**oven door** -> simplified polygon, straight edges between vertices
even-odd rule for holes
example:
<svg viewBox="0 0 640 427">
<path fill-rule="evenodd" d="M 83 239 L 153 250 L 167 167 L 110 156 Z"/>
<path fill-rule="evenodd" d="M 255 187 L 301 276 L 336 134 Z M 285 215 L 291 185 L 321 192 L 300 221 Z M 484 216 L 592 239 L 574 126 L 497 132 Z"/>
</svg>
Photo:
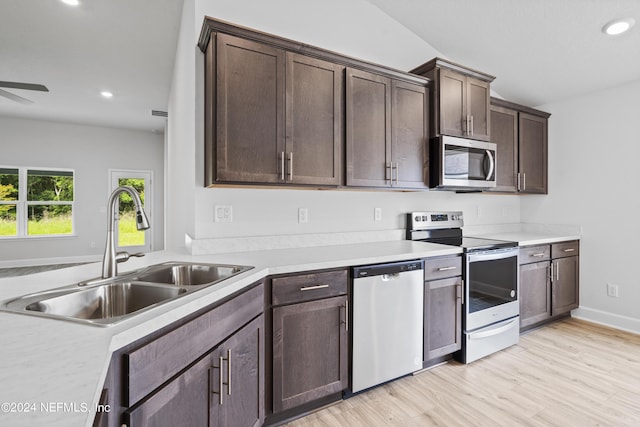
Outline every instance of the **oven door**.
<svg viewBox="0 0 640 427">
<path fill-rule="evenodd" d="M 470 331 L 519 315 L 519 299 L 518 248 L 507 248 L 477 252 L 466 253 L 465 274 L 465 330 Z"/>
<path fill-rule="evenodd" d="M 446 188 L 488 188 L 496 186 L 496 171 L 495 167 L 496 151 L 496 143 L 477 141 L 446 136 L 438 138 L 438 165 L 434 168 L 439 171 L 438 186 Z"/>
</svg>

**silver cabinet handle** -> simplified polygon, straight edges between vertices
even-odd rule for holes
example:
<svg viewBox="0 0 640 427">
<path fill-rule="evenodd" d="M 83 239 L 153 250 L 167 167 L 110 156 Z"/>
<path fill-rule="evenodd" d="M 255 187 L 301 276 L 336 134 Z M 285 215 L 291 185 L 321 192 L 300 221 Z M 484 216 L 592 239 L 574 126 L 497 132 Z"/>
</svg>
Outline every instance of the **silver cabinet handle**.
<svg viewBox="0 0 640 427">
<path fill-rule="evenodd" d="M 306 287 L 302 287 L 301 286 L 300 291 L 307 291 L 321 289 L 327 288 L 330 286 L 327 284 L 322 284 L 320 285 L 310 286 Z"/>
<path fill-rule="evenodd" d="M 486 155 L 488 156 L 490 164 L 489 171 L 487 174 L 486 179 L 487 181 L 490 180 L 494 170 L 495 166 L 493 155 L 490 150 L 486 150 Z"/>
<path fill-rule="evenodd" d="M 345 312 L 345 318 L 344 323 L 345 325 L 345 329 L 348 333 L 349 327 L 348 328 L 349 317 L 349 303 L 348 298 L 345 302 L 344 306 Z"/>
<path fill-rule="evenodd" d="M 399 185 L 399 162 L 396 162 L 396 167 L 395 165 L 396 173 L 396 186 Z"/>
<path fill-rule="evenodd" d="M 293 152 L 291 152 L 289 153 L 288 162 L 288 173 L 289 180 L 293 180 Z"/>
<path fill-rule="evenodd" d="M 534 253 L 536 254 L 532 254 L 529 256 L 536 257 L 544 257 L 545 255 L 545 253 Z"/>
<path fill-rule="evenodd" d="M 556 265 L 556 281 L 559 281 L 560 279 L 560 273 L 559 275 L 560 270 L 559 266 L 559 262 L 557 262 Z"/>
<path fill-rule="evenodd" d="M 575 248 L 566 248 L 568 249 L 564 249 L 563 252 L 574 252 L 575 250 Z"/>
<path fill-rule="evenodd" d="M 225 384 L 227 387 L 227 395 L 231 396 L 231 349 L 228 348 L 226 360 L 224 356 L 219 356 L 219 366 L 213 366 L 214 369 L 219 369 L 219 391 L 217 392 L 212 390 L 212 394 L 218 394 L 219 398 L 218 400 L 220 405 L 224 405 L 223 398 L 223 388 Z M 225 359 L 227 362 L 227 380 L 228 381 L 224 382 L 223 373 L 223 366 Z"/>
<path fill-rule="evenodd" d="M 523 172 L 522 174 L 523 180 L 523 186 L 522 190 L 525 191 L 526 191 L 526 173 Z"/>
<path fill-rule="evenodd" d="M 224 360 L 225 360 L 223 356 L 219 356 L 219 366 L 212 366 L 212 368 L 217 369 L 219 369 L 219 391 L 212 390 L 212 394 L 216 394 L 220 395 L 218 401 L 219 405 L 223 405 L 223 388 L 224 384 L 223 379 L 223 371 L 222 369 Z"/>
<path fill-rule="evenodd" d="M 227 393 L 230 397 L 231 393 L 231 349 L 227 349 L 227 381 L 226 383 L 228 392 Z"/>
<path fill-rule="evenodd" d="M 281 163 L 281 180 L 285 181 L 285 152 L 281 152 L 281 159 L 280 157 Z"/>
<path fill-rule="evenodd" d="M 474 133 L 474 118 L 472 114 L 470 117 L 470 133 L 468 134 L 473 135 Z"/>
<path fill-rule="evenodd" d="M 444 267 L 438 268 L 438 271 L 445 271 L 454 270 L 458 267 L 454 266 L 450 266 L 448 267 Z"/>
<path fill-rule="evenodd" d="M 517 191 L 521 191 L 521 187 L 520 172 L 518 172 L 517 175 Z"/>
</svg>

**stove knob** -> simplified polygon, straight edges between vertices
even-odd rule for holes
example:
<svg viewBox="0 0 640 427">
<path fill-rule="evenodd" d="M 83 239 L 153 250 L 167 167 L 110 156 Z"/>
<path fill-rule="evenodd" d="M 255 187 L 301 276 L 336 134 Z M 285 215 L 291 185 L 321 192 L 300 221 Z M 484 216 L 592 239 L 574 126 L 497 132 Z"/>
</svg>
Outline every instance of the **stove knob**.
<svg viewBox="0 0 640 427">
<path fill-rule="evenodd" d="M 417 216 L 413 219 L 417 222 L 419 222 L 421 219 L 421 217 L 419 216 Z"/>
</svg>

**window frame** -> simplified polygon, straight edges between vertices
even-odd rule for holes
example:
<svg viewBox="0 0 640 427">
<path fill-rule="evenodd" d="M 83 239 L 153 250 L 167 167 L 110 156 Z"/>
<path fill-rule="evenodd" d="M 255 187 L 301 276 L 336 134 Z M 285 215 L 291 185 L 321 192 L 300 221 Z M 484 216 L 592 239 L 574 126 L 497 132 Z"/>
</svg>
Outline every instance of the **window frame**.
<svg viewBox="0 0 640 427">
<path fill-rule="evenodd" d="M 9 236 L 0 236 L 0 240 L 35 239 L 56 239 L 61 238 L 76 237 L 76 218 L 74 212 L 76 208 L 76 173 L 75 169 L 54 167 L 43 167 L 0 165 L 0 169 L 13 169 L 18 170 L 18 199 L 9 201 L 0 201 L 0 205 L 16 205 L 16 234 Z M 71 174 L 73 181 L 73 201 L 28 201 L 28 177 L 29 171 L 66 172 Z M 66 205 L 71 207 L 71 232 L 63 234 L 28 234 L 29 206 L 37 206 L 39 205 L 51 206 L 56 205 Z"/>
</svg>

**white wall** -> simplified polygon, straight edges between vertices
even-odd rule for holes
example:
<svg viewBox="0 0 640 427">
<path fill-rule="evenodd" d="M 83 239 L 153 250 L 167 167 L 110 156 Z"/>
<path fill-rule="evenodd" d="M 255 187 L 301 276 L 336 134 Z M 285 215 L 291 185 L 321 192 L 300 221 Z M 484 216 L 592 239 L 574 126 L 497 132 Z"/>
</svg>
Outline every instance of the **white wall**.
<svg viewBox="0 0 640 427">
<path fill-rule="evenodd" d="M 38 263 L 55 258 L 79 259 L 85 257 L 99 258 L 104 251 L 107 225 L 106 206 L 109 194 L 109 182 L 108 169 L 150 170 L 154 172 L 154 197 L 153 216 L 151 220 L 154 250 L 162 249 L 164 240 L 163 133 L 157 133 L 92 126 L 0 117 L 0 165 L 63 168 L 75 169 L 75 237 L 24 239 L 0 239 L 0 266 L 19 265 L 28 265 L 30 260 L 38 260 Z"/>
<path fill-rule="evenodd" d="M 316 233 L 343 231 L 372 231 L 404 228 L 404 213 L 412 210 L 433 209 L 464 209 L 469 224 L 515 223 L 520 221 L 519 199 L 515 196 L 456 194 L 449 192 L 397 192 L 248 189 L 203 188 L 204 123 L 203 104 L 204 83 L 203 72 L 203 53 L 194 50 L 205 15 L 292 39 L 351 56 L 403 70 L 408 70 L 440 54 L 434 48 L 365 0 L 328 0 L 320 2 L 292 0 L 257 1 L 186 0 L 178 49 L 171 101 L 169 108 L 169 157 L 167 218 L 169 227 L 167 248 L 183 246 L 185 233 L 196 239 L 223 237 Z M 233 223 L 214 223 L 215 204 L 233 205 Z M 309 223 L 297 224 L 297 210 L 301 206 L 309 209 Z M 373 207 L 383 208 L 383 221 L 373 222 Z M 185 28 L 191 22 L 191 40 Z M 189 180 L 196 186 L 188 189 Z"/>
<path fill-rule="evenodd" d="M 540 107 L 552 114 L 549 124 L 549 195 L 523 197 L 521 202 L 522 222 L 563 223 L 581 224 L 582 228 L 581 253 L 580 308 L 575 314 L 589 319 L 640 332 L 640 282 L 635 265 L 637 261 L 637 243 L 640 236 L 640 198 L 638 194 L 640 171 L 638 164 L 640 157 L 640 144 L 638 128 L 640 117 L 640 80 L 633 83 Z M 619 298 L 607 297 L 606 283 L 619 285 Z"/>
</svg>

